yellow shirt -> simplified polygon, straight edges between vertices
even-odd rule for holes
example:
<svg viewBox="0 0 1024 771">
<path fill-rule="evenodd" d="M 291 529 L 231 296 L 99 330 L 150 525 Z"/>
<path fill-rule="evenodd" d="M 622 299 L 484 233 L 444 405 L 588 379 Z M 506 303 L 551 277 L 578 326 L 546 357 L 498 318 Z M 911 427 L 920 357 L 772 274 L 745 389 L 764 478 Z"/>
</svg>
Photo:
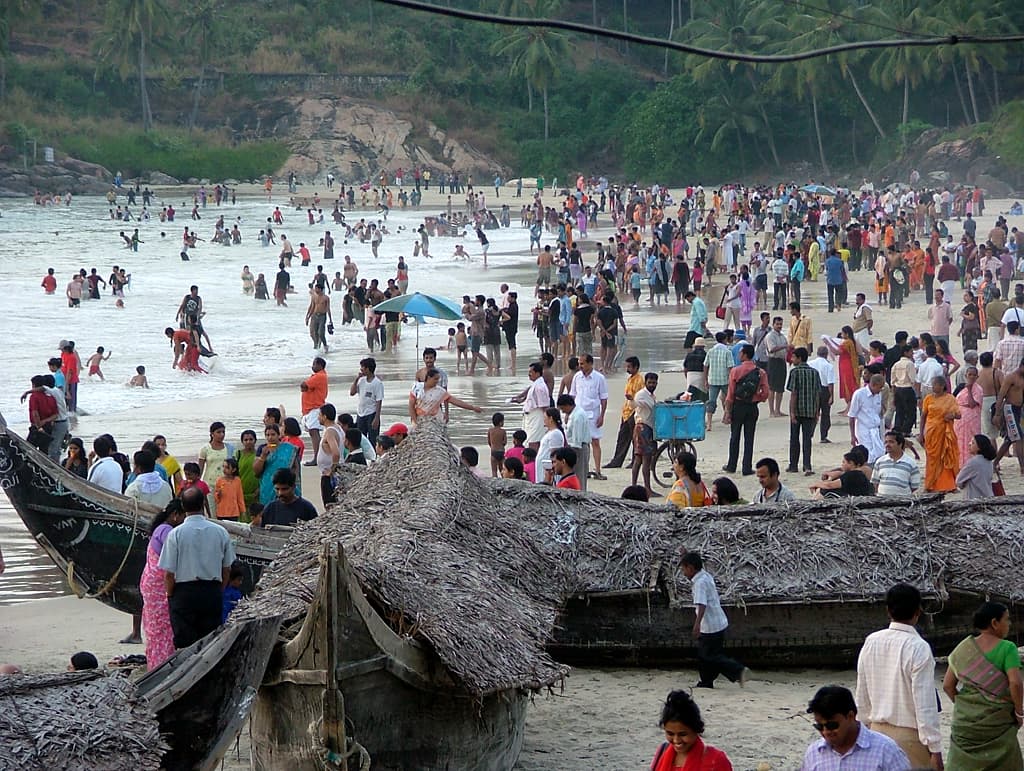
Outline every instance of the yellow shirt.
<svg viewBox="0 0 1024 771">
<path fill-rule="evenodd" d="M 633 415 L 635 408 L 633 398 L 640 390 L 644 388 L 645 383 L 643 375 L 639 372 L 630 376 L 625 386 L 625 391 L 626 399 L 623 405 L 621 413 L 621 421 L 626 421 Z"/>
</svg>

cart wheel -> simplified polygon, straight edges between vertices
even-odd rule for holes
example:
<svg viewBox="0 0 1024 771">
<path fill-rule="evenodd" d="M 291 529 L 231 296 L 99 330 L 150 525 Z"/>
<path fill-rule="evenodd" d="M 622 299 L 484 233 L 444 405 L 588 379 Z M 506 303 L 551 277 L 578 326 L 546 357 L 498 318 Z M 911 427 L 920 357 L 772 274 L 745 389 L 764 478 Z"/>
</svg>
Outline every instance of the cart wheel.
<svg viewBox="0 0 1024 771">
<path fill-rule="evenodd" d="M 657 452 L 652 463 L 652 480 L 662 487 L 669 488 L 673 485 L 675 478 L 673 468 L 674 461 L 677 455 L 682 452 L 689 452 L 696 456 L 696 450 L 694 444 L 687 440 L 670 440 L 663 443 Z"/>
</svg>

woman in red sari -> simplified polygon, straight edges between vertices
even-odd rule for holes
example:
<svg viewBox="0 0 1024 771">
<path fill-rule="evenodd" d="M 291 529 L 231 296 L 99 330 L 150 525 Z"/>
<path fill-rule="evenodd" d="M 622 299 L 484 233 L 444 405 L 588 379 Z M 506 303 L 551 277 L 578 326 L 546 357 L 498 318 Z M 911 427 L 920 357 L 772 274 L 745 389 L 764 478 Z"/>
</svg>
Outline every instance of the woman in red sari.
<svg viewBox="0 0 1024 771">
<path fill-rule="evenodd" d="M 732 771 L 732 765 L 725 753 L 711 745 L 705 744 L 701 737 L 704 727 L 699 708 L 685 691 L 673 691 L 668 695 L 659 724 L 664 730 L 666 740 L 659 748 L 650 766 L 650 771 Z"/>
<path fill-rule="evenodd" d="M 840 397 L 847 402 L 847 406 L 837 414 L 846 415 L 848 408 L 854 392 L 861 386 L 861 366 L 858 353 L 858 346 L 855 340 L 852 326 L 842 326 L 838 343 L 828 338 L 823 339 L 826 345 L 838 361 L 839 387 Z"/>
</svg>

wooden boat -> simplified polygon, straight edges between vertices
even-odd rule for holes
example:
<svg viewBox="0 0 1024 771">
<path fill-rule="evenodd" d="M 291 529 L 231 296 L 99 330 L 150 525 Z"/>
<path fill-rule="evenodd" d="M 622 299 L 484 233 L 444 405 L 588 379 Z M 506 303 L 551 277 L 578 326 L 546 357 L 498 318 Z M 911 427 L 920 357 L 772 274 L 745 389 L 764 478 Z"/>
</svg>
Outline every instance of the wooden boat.
<svg viewBox="0 0 1024 771">
<path fill-rule="evenodd" d="M 338 543 L 324 548 L 318 590 L 304 617 L 285 633 L 259 692 L 251 717 L 252 767 L 258 770 L 320 771 L 326 758 L 350 757 L 348 769 L 368 768 L 370 757 L 374 771 L 463 768 L 484 771 L 505 771 L 514 766 L 523 742 L 528 691 L 523 688 L 507 688 L 476 694 L 461 684 L 429 648 L 409 634 L 399 635 L 387 624 L 365 596 Z"/>
<path fill-rule="evenodd" d="M 169 746 L 161 759 L 161 768 L 167 771 L 214 771 L 240 732 L 247 718 L 277 639 L 281 618 L 270 616 L 224 627 L 176 654 L 137 682 L 137 692 L 148 700 L 149 708 L 156 713 L 161 734 Z"/>
<path fill-rule="evenodd" d="M 80 596 L 89 596 L 126 613 L 141 613 L 142 605 L 139 583 L 145 563 L 151 520 L 159 511 L 156 507 L 104 490 L 66 471 L 11 430 L 0 414 L 0 484 L 21 519 L 41 547 L 67 577 L 72 589 Z M 231 535 L 243 574 L 243 591 L 251 592 L 263 570 L 273 559 L 289 536 L 291 529 L 250 529 L 247 525 L 219 522 Z"/>
</svg>

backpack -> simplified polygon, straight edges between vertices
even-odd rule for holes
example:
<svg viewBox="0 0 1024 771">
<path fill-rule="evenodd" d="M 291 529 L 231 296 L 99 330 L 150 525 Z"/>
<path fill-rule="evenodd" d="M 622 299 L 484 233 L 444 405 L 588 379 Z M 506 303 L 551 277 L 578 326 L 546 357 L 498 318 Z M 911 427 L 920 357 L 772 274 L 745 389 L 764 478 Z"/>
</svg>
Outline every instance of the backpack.
<svg viewBox="0 0 1024 771">
<path fill-rule="evenodd" d="M 745 374 L 736 382 L 734 390 L 734 396 L 736 400 L 746 402 L 752 402 L 758 390 L 760 384 L 761 370 L 755 366 Z"/>
</svg>

